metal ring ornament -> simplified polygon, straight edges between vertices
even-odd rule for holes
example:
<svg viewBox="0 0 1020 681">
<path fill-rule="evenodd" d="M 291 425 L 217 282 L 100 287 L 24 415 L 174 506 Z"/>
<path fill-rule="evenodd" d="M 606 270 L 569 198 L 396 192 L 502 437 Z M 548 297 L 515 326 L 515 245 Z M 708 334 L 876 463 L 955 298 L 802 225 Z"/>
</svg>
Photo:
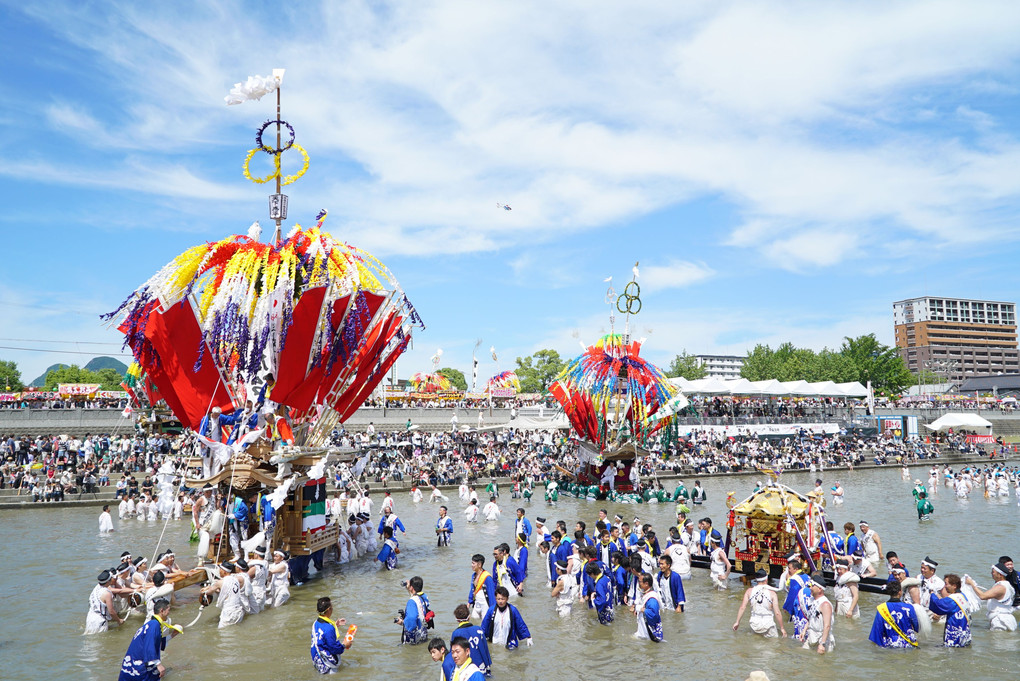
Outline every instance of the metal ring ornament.
<svg viewBox="0 0 1020 681">
<path fill-rule="evenodd" d="M 631 281 L 626 285 L 622 294 L 617 298 L 616 305 L 618 311 L 625 314 L 638 314 L 642 308 L 642 303 L 640 297 L 640 288 L 636 281 Z"/>
<path fill-rule="evenodd" d="M 274 119 L 270 119 L 263 123 L 256 135 L 255 139 L 258 149 L 270 154 L 278 155 L 288 150 L 294 145 L 295 139 L 295 132 L 293 127 L 287 121 Z M 277 124 L 278 128 L 281 125 L 286 127 L 289 133 L 289 139 L 286 145 L 280 148 L 270 147 L 263 144 L 263 135 L 266 129 L 272 124 Z"/>
</svg>

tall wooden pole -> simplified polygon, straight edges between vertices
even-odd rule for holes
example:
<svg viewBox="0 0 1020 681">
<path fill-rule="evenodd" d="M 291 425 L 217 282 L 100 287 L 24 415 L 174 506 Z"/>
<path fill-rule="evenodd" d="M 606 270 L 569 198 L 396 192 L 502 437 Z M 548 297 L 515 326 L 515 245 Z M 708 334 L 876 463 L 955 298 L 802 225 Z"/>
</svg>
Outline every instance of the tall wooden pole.
<svg viewBox="0 0 1020 681">
<path fill-rule="evenodd" d="M 276 146 L 277 150 L 281 149 L 281 127 L 281 96 L 282 82 L 278 82 L 276 90 L 277 94 L 277 102 L 276 107 L 277 123 Z M 273 242 L 274 245 L 278 245 L 281 238 L 281 231 L 282 219 L 278 217 L 275 221 L 276 227 Z M 276 175 L 276 195 L 282 194 L 282 171 Z"/>
</svg>

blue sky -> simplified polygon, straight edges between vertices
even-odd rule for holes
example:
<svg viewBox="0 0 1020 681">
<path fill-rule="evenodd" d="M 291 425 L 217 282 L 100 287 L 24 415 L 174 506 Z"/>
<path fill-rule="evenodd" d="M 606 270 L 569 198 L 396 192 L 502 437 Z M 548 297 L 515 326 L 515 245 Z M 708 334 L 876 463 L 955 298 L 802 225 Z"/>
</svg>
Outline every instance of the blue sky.
<svg viewBox="0 0 1020 681">
<path fill-rule="evenodd" d="M 428 324 L 400 365 L 401 376 L 426 368 L 438 347 L 446 364 L 468 371 L 474 341 L 483 339 L 481 378 L 497 371 L 486 350 L 495 345 L 502 369 L 513 368 L 513 358 L 548 346 L 571 356 L 609 327 L 604 278 L 620 286 L 640 260 L 644 310 L 633 322 L 634 335 L 647 337 L 644 354 L 663 364 L 677 352 L 743 354 L 757 342 L 837 347 L 843 336 L 873 332 L 892 343 L 892 301 L 926 294 L 1016 301 L 1020 200 L 1020 5 L 1014 2 L 559 2 L 309 2 L 95 3 L 0 0 L 6 69 L 0 83 L 0 227 L 4 240 L 0 278 L 0 345 L 37 351 L 1 349 L 29 381 L 50 364 L 116 352 L 120 339 L 97 318 L 191 244 L 244 232 L 255 219 L 267 224 L 266 189 L 245 181 L 239 169 L 259 124 L 274 113 L 270 100 L 229 107 L 222 100 L 234 82 L 284 66 L 283 112 L 312 158 L 307 177 L 288 187 L 291 221 L 310 225 L 320 207 L 330 210 L 327 225 L 336 236 L 373 252 L 389 266 Z"/>
</svg>

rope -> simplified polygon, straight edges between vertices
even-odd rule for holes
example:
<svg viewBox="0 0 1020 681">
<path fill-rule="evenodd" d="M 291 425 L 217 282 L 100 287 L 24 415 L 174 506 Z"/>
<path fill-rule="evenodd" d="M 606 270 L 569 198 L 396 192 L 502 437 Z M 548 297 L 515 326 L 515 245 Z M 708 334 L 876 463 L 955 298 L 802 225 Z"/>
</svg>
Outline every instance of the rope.
<svg viewBox="0 0 1020 681">
<path fill-rule="evenodd" d="M 198 621 L 201 616 L 203 611 L 206 606 L 201 604 L 198 611 L 198 614 L 189 624 L 185 625 L 185 628 L 189 628 L 195 625 Z"/>
<path fill-rule="evenodd" d="M 227 502 L 229 504 L 232 491 L 233 475 L 234 475 L 236 462 L 234 455 L 232 453 L 231 458 L 231 475 L 230 482 L 228 486 L 228 492 L 226 496 Z M 216 554 L 217 560 L 219 557 L 222 546 L 224 532 L 221 530 L 219 542 L 217 543 Z M 229 523 L 230 521 L 229 516 L 225 518 L 225 525 L 226 533 L 229 537 L 230 528 Z M 227 510 L 227 505 L 225 504 L 224 509 Z M 239 545 L 240 543 L 240 536 L 239 538 Z"/>
<path fill-rule="evenodd" d="M 174 496 L 179 495 L 186 483 L 187 465 L 187 457 L 183 455 L 180 464 L 184 467 L 183 471 L 179 473 L 181 477 L 181 481 Z M 153 562 L 149 564 L 155 565 L 156 553 L 158 550 L 169 522 L 171 514 L 166 516 L 163 528 L 156 544 L 153 556 Z M 215 399 L 215 389 L 206 410 L 207 415 L 211 408 L 213 400 Z"/>
<path fill-rule="evenodd" d="M 172 510 L 170 514 L 165 514 L 164 525 L 155 547 L 151 565 L 155 565 L 156 559 L 156 555 L 162 542 L 163 537 L 167 528 L 170 519 L 172 515 Z M 184 486 L 186 479 L 185 473 L 174 473 L 180 475 L 181 482 L 175 494 L 175 498 L 180 493 Z"/>
</svg>

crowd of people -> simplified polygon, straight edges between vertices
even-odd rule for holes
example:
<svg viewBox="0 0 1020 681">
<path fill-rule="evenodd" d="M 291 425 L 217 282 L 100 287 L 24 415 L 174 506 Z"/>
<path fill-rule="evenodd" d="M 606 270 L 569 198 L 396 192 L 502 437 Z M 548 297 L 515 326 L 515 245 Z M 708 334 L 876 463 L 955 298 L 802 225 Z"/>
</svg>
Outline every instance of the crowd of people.
<svg viewBox="0 0 1020 681">
<path fill-rule="evenodd" d="M 938 410 L 993 411 L 1008 414 L 1014 413 L 1018 407 L 1017 398 L 1009 397 L 1001 399 L 991 398 L 985 398 L 979 399 L 973 395 L 917 395 L 915 396 L 904 396 L 897 400 L 880 399 L 875 401 L 877 406 L 900 409 Z"/>
<path fill-rule="evenodd" d="M 470 398 L 452 395 L 448 397 L 425 397 L 410 395 L 403 397 L 388 396 L 384 398 L 372 398 L 366 401 L 361 409 L 382 409 L 384 405 L 388 409 L 450 409 L 473 410 L 495 408 L 501 409 L 518 410 L 525 407 L 534 407 L 541 406 L 554 409 L 558 404 L 550 397 L 543 398 L 540 394 L 519 394 L 512 398 L 482 398 L 474 397 Z"/>
<path fill-rule="evenodd" d="M 736 576 L 723 545 L 723 536 L 708 517 L 695 520 L 680 506 L 676 522 L 660 533 L 649 523 L 629 522 L 600 508 L 590 523 L 580 518 L 572 524 L 529 515 L 524 488 L 510 488 L 519 505 L 509 523 L 501 512 L 476 514 L 477 492 L 465 483 L 458 491 L 466 522 L 507 523 L 510 541 L 495 544 L 490 558 L 481 552 L 471 555 L 467 597 L 451 614 L 456 622 L 448 640 L 430 634 L 437 618 L 425 593 L 427 576 L 415 575 L 402 582 L 409 599 L 395 621 L 401 628 L 404 645 L 424 644 L 447 681 L 486 678 L 495 672 L 490 647 L 499 645 L 509 650 L 531 646 L 534 639 L 526 621 L 535 608 L 549 607 L 565 619 L 577 608 L 590 613 L 592 620 L 606 626 L 618 626 L 621 612 L 634 619 L 635 637 L 658 643 L 664 640 L 663 619 L 683 616 L 688 603 L 705 589 L 728 589 Z M 819 573 L 809 573 L 806 554 L 788 555 L 786 571 L 774 587 L 763 569 L 752 577 L 732 626 L 736 632 L 748 612 L 750 632 L 766 637 L 791 636 L 802 646 L 822 654 L 834 651 L 833 618 L 860 619 L 859 585 L 862 578 L 875 579 L 881 570 L 887 573 L 882 603 L 875 608 L 868 640 L 885 648 L 917 648 L 933 622 L 944 623 L 943 645 L 954 647 L 970 645 L 971 616 L 984 602 L 991 630 L 1016 630 L 1013 608 L 1020 604 L 1020 584 L 1011 558 L 1003 555 L 990 569 L 987 589 L 971 578 L 949 573 L 940 576 L 938 562 L 925 555 L 914 579 L 895 551 L 883 551 L 881 539 L 866 521 L 844 525 L 844 533 L 819 532 L 817 546 L 808 547 L 810 554 L 820 551 L 832 556 L 833 584 Z M 384 548 L 376 558 L 388 569 L 400 569 L 399 563 L 385 560 L 387 540 L 403 530 L 391 495 L 384 496 L 378 529 L 372 521 L 372 491 L 340 490 L 329 510 L 340 524 L 345 514 L 352 528 L 369 528 Z M 310 652 L 315 669 L 325 674 L 337 670 L 352 638 L 341 631 L 347 621 L 333 618 L 333 600 L 319 599 Z M 439 504 L 435 529 L 438 552 L 450 546 L 459 533 L 449 513 L 449 499 L 435 493 L 429 500 Z M 360 541 L 342 533 L 340 550 L 348 560 L 358 557 Z M 498 481 L 490 481 L 484 492 L 497 510 L 501 494 Z M 693 568 L 708 562 L 707 579 L 698 578 Z M 549 595 L 548 607 L 538 598 L 521 599 L 525 593 Z M 1016 468 L 1001 468 L 990 473 L 1017 476 Z M 424 503 L 424 497 L 411 491 L 411 504 Z M 366 542 L 364 554 L 372 554 L 377 546 Z M 544 513 L 555 512 L 551 502 Z"/>
<path fill-rule="evenodd" d="M 690 491 L 680 482 L 673 493 L 665 492 L 656 475 L 666 471 L 704 470 L 706 454 L 715 455 L 709 466 L 825 467 L 862 460 L 878 446 L 906 447 L 892 442 L 872 442 L 851 436 L 781 441 L 699 438 L 670 443 L 636 468 L 637 499 L 677 504 L 677 523 L 659 531 L 649 523 L 629 522 L 602 509 L 592 521 L 547 521 L 544 516 L 529 517 L 527 507 L 545 500 L 547 513 L 554 512 L 559 493 L 593 499 L 591 489 L 563 482 L 561 473 L 582 465 L 573 442 L 552 431 L 424 433 L 406 430 L 386 433 L 335 431 L 335 444 L 366 451 L 357 464 L 338 466 L 330 472 L 337 490 L 326 504 L 327 517 L 339 528 L 334 554 L 338 563 L 372 559 L 388 570 L 401 570 L 400 541 L 408 534 L 396 511 L 392 490 L 372 488 L 372 478 L 382 482 L 401 476 L 412 481 L 411 504 L 437 503 L 436 550 L 444 550 L 459 536 L 453 516 L 463 515 L 464 523 L 506 523 L 500 494 L 519 500 L 507 540 L 493 547 L 491 560 L 482 552 L 472 554 L 468 596 L 452 613 L 457 622 L 449 641 L 430 635 L 435 618 L 423 589 L 428 576 L 414 575 L 404 582 L 409 601 L 397 619 L 406 645 L 425 644 L 447 680 L 484 678 L 493 672 L 490 644 L 512 649 L 533 644 L 527 613 L 542 602 L 518 599 L 526 591 L 548 594 L 558 615 L 565 617 L 580 606 L 602 625 L 612 626 L 622 611 L 634 617 L 637 638 L 663 641 L 662 618 L 682 616 L 689 598 L 704 588 L 731 589 L 734 567 L 710 518 L 689 518 L 690 509 L 706 499 L 697 480 Z M 887 569 L 887 601 L 876 609 L 870 640 L 883 647 L 916 647 L 927 622 L 946 622 L 945 645 L 965 645 L 969 640 L 970 616 L 981 602 L 987 603 L 992 628 L 1009 628 L 1018 586 L 1012 560 L 1004 556 L 991 571 L 993 582 L 987 589 L 953 574 L 933 579 L 938 564 L 928 556 L 921 564 L 921 577 L 913 582 L 893 551 L 882 555 L 881 538 L 864 523 L 818 534 L 819 546 L 831 554 L 836 583 L 831 590 L 822 576 L 807 572 L 804 556 L 791 556 L 778 590 L 788 593 L 782 604 L 763 571 L 755 575 L 743 598 L 734 629 L 749 611 L 751 632 L 767 636 L 789 635 L 820 653 L 833 651 L 832 618 L 860 616 L 858 583 Z M 202 560 L 209 541 L 227 541 L 234 556 L 212 567 L 204 594 L 217 597 L 221 626 L 230 626 L 289 595 L 290 569 L 286 552 L 267 557 L 265 546 L 245 546 L 248 521 L 271 533 L 273 514 L 261 498 L 219 495 L 213 485 L 200 490 L 161 489 L 158 478 L 138 483 L 134 517 L 179 519 L 190 508 Z M 123 599 L 138 594 L 127 606 L 162 613 L 156 575 L 130 556 L 102 574 L 89 602 L 90 634 L 121 618 Z M 929 499 L 947 484 L 956 495 L 978 488 L 999 496 L 1003 479 L 1020 496 L 1018 468 L 992 462 L 958 471 L 934 461 L 923 495 Z M 310 652 L 317 671 L 335 672 L 354 639 L 343 618 L 334 618 L 332 599 L 319 599 Z M 450 514 L 449 499 L 435 485 L 456 482 L 463 513 Z M 169 641 L 173 628 L 162 628 L 160 642 L 146 623 L 135 638 L 150 636 L 153 650 Z M 168 577 L 180 570 L 172 553 L 162 552 L 157 560 Z M 130 509 L 135 486 L 124 480 L 121 508 Z M 693 578 L 699 562 L 709 565 L 707 581 Z M 839 483 L 830 492 L 834 504 L 843 501 Z M 113 524 L 101 516 L 100 527 L 108 532 Z M 136 658 L 129 651 L 123 672 Z M 899 461 L 911 459 L 904 448 Z M 815 491 L 825 495 L 820 479 Z"/>
<path fill-rule="evenodd" d="M 129 404 L 127 398 L 117 399 L 102 398 L 90 399 L 85 398 L 63 399 L 23 399 L 0 400 L 0 409 L 17 410 L 80 409 L 93 409 L 124 410 Z"/>
<path fill-rule="evenodd" d="M 689 405 L 681 412 L 681 416 L 696 417 L 703 419 L 720 418 L 747 419 L 752 418 L 767 419 L 771 422 L 785 423 L 810 417 L 836 418 L 850 413 L 860 400 L 848 398 L 816 397 L 777 397 L 715 396 L 691 395 Z"/>
<path fill-rule="evenodd" d="M 688 603 L 704 588 L 727 589 L 735 576 L 719 530 L 713 528 L 711 518 L 688 518 L 690 494 L 677 495 L 677 522 L 659 534 L 651 524 L 627 521 L 601 508 L 591 524 L 580 518 L 572 526 L 537 515 L 532 521 L 525 506 L 516 508 L 510 540 L 494 546 L 491 561 L 482 552 L 472 555 L 467 598 L 452 613 L 457 623 L 449 639 L 429 637 L 428 630 L 434 617 L 424 592 L 425 577 L 417 575 L 403 583 L 410 597 L 398 623 L 404 626 L 403 643 L 426 643 L 431 658 L 441 666 L 443 680 L 482 679 L 494 673 L 490 645 L 512 649 L 533 644 L 527 613 L 537 607 L 552 607 L 563 618 L 579 607 L 602 625 L 613 626 L 622 610 L 634 618 L 636 638 L 659 642 L 664 639 L 662 618 L 682 616 Z M 769 575 L 761 569 L 751 578 L 732 627 L 737 632 L 747 612 L 751 632 L 765 637 L 792 636 L 801 646 L 823 654 L 835 650 L 834 617 L 862 618 L 858 586 L 863 578 L 881 582 L 884 601 L 875 608 L 868 640 L 883 648 L 917 648 L 933 623 L 945 624 L 943 644 L 952 648 L 970 645 L 971 616 L 984 604 L 991 631 L 1017 629 L 1013 609 L 1020 605 L 1020 584 L 1011 556 L 1002 556 L 990 569 L 987 589 L 970 577 L 949 573 L 939 576 L 940 564 L 927 555 L 919 563 L 919 574 L 913 579 L 895 551 L 884 551 L 879 534 L 864 521 L 845 524 L 841 535 L 828 525 L 805 555 L 798 551 L 787 557 L 787 567 L 776 586 L 769 585 Z M 931 486 L 923 492 L 936 495 L 939 484 L 957 489 L 962 479 L 998 494 L 1000 478 L 1020 486 L 1020 470 L 1000 465 L 954 471 L 947 466 L 931 468 Z M 466 522 L 505 522 L 498 508 L 500 484 L 491 479 L 484 492 L 495 512 L 477 513 L 478 491 L 464 482 L 458 491 Z M 345 649 L 338 629 L 324 637 L 313 635 L 312 656 L 317 668 L 336 668 Z M 440 504 L 436 523 L 437 551 L 450 545 L 455 531 L 444 496 L 433 492 L 429 500 Z M 827 555 L 834 585 L 820 573 L 808 571 L 809 555 L 817 552 Z M 512 496 L 527 505 L 533 496 L 526 492 L 539 482 L 527 478 L 521 486 L 511 486 Z M 543 606 L 541 600 L 519 598 L 526 592 L 549 593 L 551 606 Z M 363 509 L 364 491 L 350 498 L 344 492 L 337 498 Z M 708 580 L 697 579 L 691 567 L 708 562 Z M 396 515 L 390 500 L 386 502 L 381 527 Z M 841 503 L 843 492 L 838 483 L 831 490 L 833 503 Z M 423 495 L 412 489 L 412 503 L 422 503 Z M 547 512 L 553 512 L 554 500 L 546 492 Z M 819 479 L 815 492 L 824 495 Z M 883 584 L 879 572 L 888 574 Z"/>
<path fill-rule="evenodd" d="M 411 428 L 382 431 L 370 425 L 366 431 L 352 432 L 340 428 L 332 434 L 331 445 L 366 449 L 372 453 L 360 473 L 363 482 L 389 483 L 410 480 L 423 485 L 451 485 L 463 478 L 471 480 L 529 474 L 539 479 L 557 476 L 560 469 L 576 472 L 583 467 L 576 443 L 562 431 L 522 430 L 425 432 Z M 850 432 L 818 436 L 803 432 L 780 439 L 759 437 L 737 429 L 733 435 L 707 429 L 650 446 L 653 456 L 641 460 L 638 471 L 642 476 L 732 473 L 764 467 L 814 471 L 839 466 L 884 465 L 935 459 L 946 446 L 966 454 L 995 456 L 1006 449 L 1001 445 L 975 445 L 960 434 L 944 436 L 941 444 L 916 438 L 866 437 Z M 180 435 L 131 433 L 122 435 L 98 434 L 82 438 L 62 436 L 18 437 L 0 436 L 0 489 L 9 487 L 40 502 L 61 500 L 68 495 L 116 487 L 115 498 L 132 497 L 136 503 L 149 491 L 135 477 L 152 476 L 165 461 L 178 461 L 208 449 L 188 430 Z"/>
</svg>

